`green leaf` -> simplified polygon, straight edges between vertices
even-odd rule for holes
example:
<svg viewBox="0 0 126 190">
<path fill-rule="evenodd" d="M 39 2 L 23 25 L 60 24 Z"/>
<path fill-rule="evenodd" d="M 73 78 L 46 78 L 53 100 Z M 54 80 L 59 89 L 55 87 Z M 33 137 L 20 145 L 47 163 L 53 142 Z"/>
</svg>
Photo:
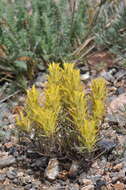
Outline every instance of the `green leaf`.
<svg viewBox="0 0 126 190">
<path fill-rule="evenodd" d="M 27 66 L 26 61 L 17 61 L 16 59 L 15 63 L 15 67 L 18 69 L 20 70 L 18 71 L 27 71 Z"/>
</svg>

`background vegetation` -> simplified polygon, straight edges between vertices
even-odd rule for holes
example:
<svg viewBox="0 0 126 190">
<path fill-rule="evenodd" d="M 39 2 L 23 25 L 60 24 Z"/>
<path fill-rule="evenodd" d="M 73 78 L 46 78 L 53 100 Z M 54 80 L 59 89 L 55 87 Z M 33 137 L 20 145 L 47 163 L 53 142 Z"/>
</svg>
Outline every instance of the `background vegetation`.
<svg viewBox="0 0 126 190">
<path fill-rule="evenodd" d="M 107 1 L 99 1 L 95 3 L 87 0 L 78 0 L 74 1 L 68 0 L 59 1 L 53 0 L 16 0 L 14 1 L 0 1 L 0 60 L 1 82 L 11 80 L 16 77 L 16 85 L 26 88 L 26 78 L 31 79 L 33 78 L 37 69 L 42 69 L 48 65 L 48 63 L 53 61 L 62 62 L 66 60 L 77 62 L 84 62 L 88 54 L 98 49 L 106 49 L 117 55 L 125 61 L 125 43 L 126 29 L 125 25 L 126 11 L 125 1 L 119 1 L 115 0 Z"/>
</svg>

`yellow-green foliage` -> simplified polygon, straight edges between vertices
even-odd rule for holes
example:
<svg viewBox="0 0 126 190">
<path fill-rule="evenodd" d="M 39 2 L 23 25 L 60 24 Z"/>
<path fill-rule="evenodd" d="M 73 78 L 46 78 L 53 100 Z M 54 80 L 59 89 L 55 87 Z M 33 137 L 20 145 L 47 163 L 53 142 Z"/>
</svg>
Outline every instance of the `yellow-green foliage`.
<svg viewBox="0 0 126 190">
<path fill-rule="evenodd" d="M 53 85 L 51 84 L 60 85 L 62 76 L 61 73 L 62 70 L 61 69 L 59 66 L 59 64 L 58 64 L 53 63 L 49 65 L 49 70 L 48 81 L 48 85 Z"/>
<path fill-rule="evenodd" d="M 91 96 L 93 105 L 93 114 L 95 119 L 101 120 L 105 114 L 105 100 L 107 96 L 107 94 L 106 81 L 102 78 L 96 78 L 98 79 L 94 79 L 91 84 L 91 88 L 92 92 Z"/>
<path fill-rule="evenodd" d="M 23 112 L 20 112 L 20 117 L 18 118 L 17 116 L 17 125 L 24 129 L 22 130 L 28 131 L 34 127 L 38 132 L 38 129 L 42 129 L 44 132 L 43 136 L 44 135 L 48 137 L 52 137 L 56 131 L 56 124 L 58 116 L 58 114 L 60 111 L 61 106 L 60 103 L 59 86 L 57 86 L 54 84 L 51 86 L 48 85 L 48 88 L 45 89 L 46 101 L 44 106 L 40 106 L 39 101 L 38 103 L 39 97 L 39 93 L 37 89 L 33 86 L 30 90 L 27 91 L 27 96 L 26 105 L 24 109 L 26 116 L 24 116 Z M 29 123 L 28 128 L 27 126 L 27 122 Z"/>
<path fill-rule="evenodd" d="M 18 118 L 17 116 L 16 119 L 17 125 L 21 127 L 21 129 L 25 131 L 30 132 L 30 128 L 31 124 L 30 119 L 29 120 L 28 116 L 24 116 L 23 112 L 21 111 L 19 114 Z"/>
<path fill-rule="evenodd" d="M 72 64 L 64 63 L 64 69 L 62 71 L 62 83 L 61 87 L 62 93 L 63 98 L 62 98 L 64 102 L 68 105 L 72 103 L 70 102 L 73 102 L 74 94 L 76 91 L 81 92 L 82 92 L 82 86 L 80 78 L 80 74 L 79 70 L 74 69 L 74 64 Z"/>
<path fill-rule="evenodd" d="M 58 64 L 52 63 L 54 64 L 50 64 L 49 69 L 48 81 L 44 91 L 45 101 L 41 103 L 39 102 L 40 94 L 37 89 L 33 86 L 30 90 L 27 91 L 27 98 L 25 107 L 23 112 L 20 112 L 19 116 L 17 119 L 17 125 L 21 127 L 23 130 L 30 131 L 33 127 L 37 134 L 38 130 L 42 137 L 44 135 L 49 138 L 49 142 L 53 136 L 57 135 L 58 138 L 62 138 L 60 132 L 65 126 L 61 126 L 62 122 L 59 120 L 63 117 L 60 117 L 60 113 L 67 112 L 67 114 L 62 114 L 66 116 L 66 125 L 67 125 L 67 120 L 71 122 L 71 127 L 74 132 L 76 140 L 75 141 L 79 147 L 85 147 L 88 151 L 92 151 L 97 141 L 99 126 L 100 121 L 103 119 L 105 112 L 105 100 L 107 95 L 106 84 L 105 79 L 101 78 L 96 79 L 91 82 L 91 95 L 86 97 L 86 94 L 83 89 L 83 85 L 81 83 L 79 70 L 75 69 L 73 64 L 64 63 L 62 69 Z M 93 103 L 91 114 L 90 114 L 88 107 L 89 100 Z M 70 133 L 69 126 L 66 126 L 65 125 L 66 133 Z M 66 142 L 74 143 L 70 145 L 72 148 L 75 142 L 70 142 L 68 138 Z"/>
<path fill-rule="evenodd" d="M 88 151 L 92 151 L 93 148 L 97 140 L 97 135 L 98 131 L 96 121 L 92 119 L 92 120 L 85 119 L 83 125 L 82 124 L 79 128 L 79 131 L 81 135 L 80 140 L 82 143 L 83 144 L 85 145 L 88 150 Z"/>
</svg>

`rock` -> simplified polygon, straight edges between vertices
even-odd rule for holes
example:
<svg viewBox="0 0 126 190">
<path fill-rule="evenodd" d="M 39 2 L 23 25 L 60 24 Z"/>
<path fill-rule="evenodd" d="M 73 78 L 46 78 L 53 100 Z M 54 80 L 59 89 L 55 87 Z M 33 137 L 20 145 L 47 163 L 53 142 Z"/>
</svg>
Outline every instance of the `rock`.
<svg viewBox="0 0 126 190">
<path fill-rule="evenodd" d="M 79 165 L 77 161 L 73 161 L 69 171 L 69 177 L 72 178 L 76 177 L 77 173 L 78 173 Z"/>
<path fill-rule="evenodd" d="M 113 188 L 111 184 L 107 184 L 107 190 L 113 190 Z M 104 190 L 104 189 L 103 188 L 103 190 Z"/>
<path fill-rule="evenodd" d="M 27 184 L 26 186 L 25 184 L 24 190 L 30 190 L 32 188 L 32 184 Z"/>
<path fill-rule="evenodd" d="M 80 69 L 80 73 L 83 74 L 84 74 L 89 71 L 89 67 L 86 65 L 79 65 L 78 63 L 77 68 L 78 69 Z"/>
<path fill-rule="evenodd" d="M 20 183 L 21 185 L 25 185 L 31 183 L 32 181 L 32 180 L 31 176 L 23 176 L 25 177 L 20 177 Z"/>
<path fill-rule="evenodd" d="M 0 183 L 3 183 L 4 182 L 6 178 L 6 174 L 2 173 L 0 173 Z"/>
<path fill-rule="evenodd" d="M 32 183 L 32 187 L 37 188 L 41 185 L 41 182 L 37 180 L 33 182 Z"/>
<path fill-rule="evenodd" d="M 107 190 L 106 183 L 104 180 L 100 179 L 96 181 L 96 184 L 95 189 L 100 190 L 105 189 L 103 190 Z"/>
<path fill-rule="evenodd" d="M 114 184 L 114 190 L 124 190 L 125 189 L 125 185 L 123 183 L 117 182 L 118 183 Z"/>
<path fill-rule="evenodd" d="M 14 146 L 15 145 L 11 142 L 7 142 L 9 143 L 5 143 L 4 146 L 6 151 L 10 151 L 8 150 Z"/>
<path fill-rule="evenodd" d="M 126 98 L 126 93 L 124 93 L 118 96 L 118 97 L 111 101 L 111 102 L 108 107 L 108 112 L 109 114 L 116 113 L 120 113 L 125 112 Z"/>
<path fill-rule="evenodd" d="M 126 91 L 124 87 L 120 87 L 118 88 L 117 89 L 117 94 L 119 95 L 125 93 Z"/>
<path fill-rule="evenodd" d="M 41 157 L 43 158 L 40 158 L 36 159 L 34 164 L 37 168 L 41 169 L 39 168 L 45 168 L 45 167 L 47 164 L 47 158 Z"/>
<path fill-rule="evenodd" d="M 22 172 L 18 172 L 17 175 L 17 177 L 23 177 L 24 175 L 24 173 Z"/>
<path fill-rule="evenodd" d="M 104 119 L 108 122 L 110 122 L 115 123 L 120 125 L 118 126 L 122 126 L 122 127 L 126 125 L 126 119 L 125 115 L 121 115 L 117 113 L 113 113 L 115 114 L 107 114 L 106 119 Z"/>
<path fill-rule="evenodd" d="M 34 171 L 30 169 L 28 169 L 27 172 L 28 175 L 33 175 L 34 173 Z"/>
<path fill-rule="evenodd" d="M 33 151 L 29 149 L 28 149 L 26 154 L 28 158 L 33 159 L 41 158 L 43 156 L 38 152 Z"/>
<path fill-rule="evenodd" d="M 126 179 L 126 174 L 125 176 L 126 172 L 126 169 L 124 168 L 122 169 L 118 172 L 111 172 L 110 176 L 112 179 L 112 183 L 116 183 L 117 181 L 121 181 L 122 182 L 123 180 L 123 183 Z"/>
<path fill-rule="evenodd" d="M 79 185 L 77 184 L 68 184 L 68 187 L 67 185 L 65 189 L 68 190 L 79 190 Z M 62 188 L 61 187 L 61 189 L 62 189 Z"/>
<path fill-rule="evenodd" d="M 6 175 L 7 175 L 7 177 L 11 180 L 15 179 L 17 175 L 16 171 L 14 169 L 10 168 L 9 169 L 9 170 Z"/>
<path fill-rule="evenodd" d="M 87 185 L 89 186 L 82 187 L 81 190 L 94 190 L 95 189 L 94 185 Z"/>
<path fill-rule="evenodd" d="M 114 75 L 116 79 L 117 82 L 119 80 L 125 76 L 126 76 L 126 70 L 122 69 L 123 70 L 120 70 Z"/>
<path fill-rule="evenodd" d="M 15 163 L 16 163 L 16 161 L 15 157 L 11 156 L 5 156 L 1 158 L 0 159 L 0 168 L 3 168 L 11 165 Z"/>
<path fill-rule="evenodd" d="M 123 167 L 123 163 L 120 163 L 118 164 L 113 167 L 113 171 L 120 171 Z"/>
<path fill-rule="evenodd" d="M 37 78 L 35 82 L 35 86 L 39 88 L 43 88 L 43 85 L 47 79 L 47 75 L 43 73 L 39 73 Z"/>
<path fill-rule="evenodd" d="M 52 186 L 43 185 L 41 186 L 41 190 L 61 190 L 65 188 L 63 187 L 62 189 L 62 186 L 58 183 L 59 184 L 51 185 Z M 67 190 L 67 188 L 64 189 Z M 70 190 L 70 189 L 69 188 L 69 190 Z"/>
<path fill-rule="evenodd" d="M 85 186 L 90 185 L 92 185 L 92 180 L 88 179 L 83 179 L 83 181 L 82 181 Z"/>
<path fill-rule="evenodd" d="M 101 150 L 107 152 L 105 153 L 112 151 L 114 147 L 115 149 L 116 145 L 112 140 L 101 139 L 103 140 L 100 140 L 97 144 L 98 146 Z"/>
<path fill-rule="evenodd" d="M 58 158 L 52 158 L 54 159 L 50 159 L 50 160 L 47 167 L 45 171 L 45 177 L 52 181 L 53 180 L 55 180 L 59 173 L 59 163 L 57 159 Z"/>
<path fill-rule="evenodd" d="M 117 137 L 120 145 L 123 147 L 126 141 L 126 136 L 124 135 L 119 135 L 118 133 Z"/>
<path fill-rule="evenodd" d="M 0 126 L 3 126 L 8 124 L 9 123 L 7 119 L 5 119 L 5 116 L 7 118 L 6 115 L 7 117 L 7 113 L 9 113 L 9 107 L 7 103 L 1 103 L 0 106 L 0 111 L 1 109 L 0 114 Z"/>
<path fill-rule="evenodd" d="M 87 174 L 88 173 L 84 172 L 80 174 L 79 179 L 78 178 L 79 183 L 83 185 L 83 179 L 87 179 Z"/>
<path fill-rule="evenodd" d="M 82 75 L 80 77 L 82 81 L 84 81 L 90 78 L 90 73 L 88 72 L 84 74 L 80 74 Z"/>
<path fill-rule="evenodd" d="M 92 175 L 90 176 L 93 184 L 97 184 L 95 183 L 102 178 L 102 175 Z"/>
<path fill-rule="evenodd" d="M 21 188 L 15 187 L 14 186 L 10 184 L 8 185 L 0 185 L 0 190 L 24 190 L 24 188 L 20 187 Z"/>
<path fill-rule="evenodd" d="M 112 75 L 111 73 L 104 71 L 103 70 L 100 74 L 104 79 L 110 82 L 114 82 L 115 80 L 115 79 Z"/>
<path fill-rule="evenodd" d="M 109 71 L 109 73 L 113 75 L 117 72 L 117 68 L 110 68 Z"/>
<path fill-rule="evenodd" d="M 18 178 L 14 178 L 16 179 L 13 179 L 13 183 L 17 185 L 21 184 L 20 183 L 19 179 Z"/>
<path fill-rule="evenodd" d="M 126 176 L 126 168 L 124 167 L 123 169 L 118 172 L 118 179 L 123 180 Z"/>
</svg>

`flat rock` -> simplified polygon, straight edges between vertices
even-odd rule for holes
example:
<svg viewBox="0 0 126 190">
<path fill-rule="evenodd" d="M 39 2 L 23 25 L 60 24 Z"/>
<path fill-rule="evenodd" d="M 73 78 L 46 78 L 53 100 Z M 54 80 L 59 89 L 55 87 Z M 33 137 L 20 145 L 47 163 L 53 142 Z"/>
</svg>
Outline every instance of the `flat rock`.
<svg viewBox="0 0 126 190">
<path fill-rule="evenodd" d="M 116 113 L 121 113 L 125 111 L 126 101 L 126 93 L 124 93 L 120 95 L 119 96 L 112 100 L 108 107 L 108 112 L 109 114 Z"/>
<path fill-rule="evenodd" d="M 115 78 L 113 77 L 111 73 L 104 71 L 99 74 L 106 80 L 110 82 L 114 82 Z"/>
<path fill-rule="evenodd" d="M 16 161 L 15 157 L 11 156 L 2 156 L 4 157 L 0 158 L 0 169 L 4 168 L 5 167 L 9 166 L 15 163 L 16 163 Z"/>
</svg>

